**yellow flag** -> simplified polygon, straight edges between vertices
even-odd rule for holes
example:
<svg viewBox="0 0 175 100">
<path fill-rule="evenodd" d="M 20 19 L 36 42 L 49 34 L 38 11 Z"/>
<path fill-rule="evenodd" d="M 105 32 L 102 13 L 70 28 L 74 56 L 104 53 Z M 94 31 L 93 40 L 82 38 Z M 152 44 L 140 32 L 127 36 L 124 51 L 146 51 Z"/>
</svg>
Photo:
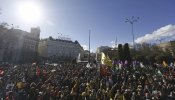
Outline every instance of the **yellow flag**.
<svg viewBox="0 0 175 100">
<path fill-rule="evenodd" d="M 104 58 L 104 65 L 106 65 L 112 67 L 112 62 L 107 54 Z"/>
<path fill-rule="evenodd" d="M 166 62 L 164 60 L 163 62 L 163 66 L 166 67 L 168 66 Z"/>
<path fill-rule="evenodd" d="M 107 57 L 107 63 L 106 61 L 107 66 L 112 67 L 112 59 L 111 61 L 108 55 Z"/>
</svg>

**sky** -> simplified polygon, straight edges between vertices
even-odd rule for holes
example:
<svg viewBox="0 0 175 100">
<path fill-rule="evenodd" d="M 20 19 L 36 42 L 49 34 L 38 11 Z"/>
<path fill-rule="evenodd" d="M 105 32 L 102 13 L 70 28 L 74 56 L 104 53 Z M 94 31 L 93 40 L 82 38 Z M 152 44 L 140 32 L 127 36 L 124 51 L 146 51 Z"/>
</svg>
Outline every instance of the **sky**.
<svg viewBox="0 0 175 100">
<path fill-rule="evenodd" d="M 14 27 L 19 26 L 19 28 L 26 31 L 30 31 L 30 28 L 33 27 L 39 26 L 41 30 L 40 37 L 42 39 L 51 36 L 55 38 L 62 35 L 63 36 L 71 38 L 73 41 L 78 40 L 80 44 L 85 48 L 83 49 L 88 49 L 88 40 L 89 30 L 91 30 L 91 51 L 95 51 L 97 47 L 102 46 L 112 46 L 115 42 L 117 36 L 117 42 L 122 44 L 127 42 L 132 43 L 131 23 L 125 23 L 126 18 L 131 18 L 132 16 L 139 17 L 139 20 L 133 24 L 134 34 L 136 43 L 151 42 L 156 42 L 157 39 L 161 40 L 166 39 L 172 40 L 175 39 L 175 0 L 0 0 L 1 15 L 0 16 L 0 22 L 6 22 L 11 25 L 13 23 Z M 29 1 L 32 1 L 39 8 L 42 13 L 41 17 L 37 21 L 31 22 L 21 19 L 19 12 L 19 6 L 23 5 L 24 3 Z M 35 10 L 33 10 L 31 17 L 35 16 L 37 14 L 34 14 Z"/>
</svg>

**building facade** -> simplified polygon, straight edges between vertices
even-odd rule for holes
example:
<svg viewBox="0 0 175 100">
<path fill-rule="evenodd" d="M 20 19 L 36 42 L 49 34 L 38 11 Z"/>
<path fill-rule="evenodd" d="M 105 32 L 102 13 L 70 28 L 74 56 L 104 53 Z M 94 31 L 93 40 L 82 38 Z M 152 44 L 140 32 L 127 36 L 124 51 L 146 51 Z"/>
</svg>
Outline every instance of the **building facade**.
<svg viewBox="0 0 175 100">
<path fill-rule="evenodd" d="M 31 28 L 31 32 L 27 32 L 19 29 L 13 29 L 1 28 L 0 31 L 0 61 L 3 62 L 21 62 L 29 60 L 29 56 L 31 61 L 34 58 L 31 55 L 35 52 L 37 52 L 38 44 L 39 40 L 40 30 L 39 28 Z"/>
<path fill-rule="evenodd" d="M 84 50 L 80 55 L 80 57 L 81 61 L 86 61 L 87 63 L 90 59 L 90 62 L 94 62 L 96 59 L 96 53 L 90 52 L 88 50 Z"/>
<path fill-rule="evenodd" d="M 98 46 L 96 53 L 100 53 L 106 50 L 111 49 L 113 49 L 111 47 L 107 46 L 100 46 L 99 48 Z"/>
<path fill-rule="evenodd" d="M 61 61 L 68 60 L 77 59 L 78 55 L 83 52 L 83 48 L 81 46 L 78 42 L 79 41 L 72 42 L 74 41 L 69 40 L 55 39 L 51 37 L 48 37 L 50 38 L 40 40 L 39 42 L 38 51 L 40 56 L 43 57 L 53 59 L 51 58 L 56 59 L 58 60 L 56 61 Z"/>
</svg>

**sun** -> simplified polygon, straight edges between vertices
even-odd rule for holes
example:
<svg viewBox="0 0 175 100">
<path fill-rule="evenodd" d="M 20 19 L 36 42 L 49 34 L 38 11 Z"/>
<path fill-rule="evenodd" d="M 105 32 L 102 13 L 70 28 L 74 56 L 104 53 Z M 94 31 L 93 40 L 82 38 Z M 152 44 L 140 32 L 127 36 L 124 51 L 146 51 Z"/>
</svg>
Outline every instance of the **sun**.
<svg viewBox="0 0 175 100">
<path fill-rule="evenodd" d="M 20 19 L 21 20 L 22 20 L 26 22 L 33 23 L 39 22 L 42 18 L 43 17 L 42 14 L 42 10 L 39 5 L 35 2 L 22 2 L 24 3 L 20 3 L 18 6 L 18 12 L 17 10 L 18 14 L 18 15 Z"/>
</svg>

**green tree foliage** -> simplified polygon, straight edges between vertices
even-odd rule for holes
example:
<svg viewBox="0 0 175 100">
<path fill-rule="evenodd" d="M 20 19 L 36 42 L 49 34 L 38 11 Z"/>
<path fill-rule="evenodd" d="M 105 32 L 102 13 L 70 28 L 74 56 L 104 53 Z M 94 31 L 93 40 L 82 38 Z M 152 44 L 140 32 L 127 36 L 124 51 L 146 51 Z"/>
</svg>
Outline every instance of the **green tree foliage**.
<svg viewBox="0 0 175 100">
<path fill-rule="evenodd" d="M 168 49 L 164 51 L 155 44 L 150 44 L 144 43 L 142 44 L 138 44 L 134 45 L 136 46 L 135 56 L 137 60 L 143 62 L 145 64 L 152 64 L 156 62 L 158 63 L 162 63 L 163 61 L 167 61 L 165 62 L 170 63 L 168 62 L 171 56 L 171 53 Z"/>
<path fill-rule="evenodd" d="M 131 59 L 130 53 L 129 44 L 127 43 L 124 44 L 123 54 L 124 60 L 130 61 Z"/>
<path fill-rule="evenodd" d="M 123 62 L 123 49 L 122 44 L 119 44 L 118 47 L 118 60 L 122 60 Z"/>
</svg>

